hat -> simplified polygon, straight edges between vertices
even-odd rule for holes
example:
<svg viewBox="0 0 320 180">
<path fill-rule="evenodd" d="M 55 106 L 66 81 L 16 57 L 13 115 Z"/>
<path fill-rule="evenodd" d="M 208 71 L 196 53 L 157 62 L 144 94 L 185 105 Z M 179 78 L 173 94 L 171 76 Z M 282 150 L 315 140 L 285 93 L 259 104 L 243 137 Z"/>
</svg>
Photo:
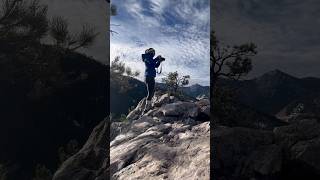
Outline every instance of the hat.
<svg viewBox="0 0 320 180">
<path fill-rule="evenodd" d="M 155 50 L 152 48 L 150 48 L 146 50 L 145 51 L 146 54 L 150 54 L 155 55 Z"/>
</svg>

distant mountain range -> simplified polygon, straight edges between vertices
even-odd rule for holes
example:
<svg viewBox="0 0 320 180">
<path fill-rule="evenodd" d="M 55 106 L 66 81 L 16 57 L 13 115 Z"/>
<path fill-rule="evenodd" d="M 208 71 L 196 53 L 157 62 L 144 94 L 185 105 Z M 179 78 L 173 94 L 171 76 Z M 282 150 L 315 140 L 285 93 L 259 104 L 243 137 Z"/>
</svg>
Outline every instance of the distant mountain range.
<svg viewBox="0 0 320 180">
<path fill-rule="evenodd" d="M 257 110 L 261 112 L 280 117 L 289 115 L 294 108 L 298 105 L 303 103 L 304 108 L 303 112 L 313 113 L 313 114 L 317 113 L 320 107 L 320 79 L 311 77 L 305 78 L 298 78 L 290 75 L 279 70 L 273 70 L 257 78 L 251 80 L 237 81 L 237 82 L 226 80 L 221 80 L 220 83 L 225 86 L 230 86 L 237 89 L 239 102 Z"/>
<path fill-rule="evenodd" d="M 203 96 L 209 97 L 210 93 L 210 86 L 203 86 L 199 84 L 195 84 L 188 86 L 179 88 L 185 95 L 195 98 L 199 96 Z M 163 90 L 167 89 L 167 88 L 166 84 L 162 83 L 157 83 L 158 90 L 159 89 Z"/>
<path fill-rule="evenodd" d="M 289 115 L 294 108 L 300 104 L 304 104 L 304 110 L 303 112 L 315 114 L 319 114 L 320 105 L 320 78 L 309 77 L 305 78 L 297 78 L 279 70 L 273 70 L 262 75 L 262 76 L 249 80 L 237 81 L 233 81 L 222 79 L 219 82 L 220 85 L 234 88 L 237 90 L 239 103 L 265 114 L 278 117 Z M 115 112 L 117 114 L 126 114 L 131 106 L 135 106 L 139 100 L 146 95 L 145 83 L 132 78 L 131 82 L 134 88 L 125 94 L 119 94 L 118 90 L 111 88 L 111 112 Z M 203 95 L 209 97 L 210 93 L 210 86 L 202 86 L 198 84 L 195 84 L 181 89 L 184 94 L 193 98 L 195 98 Z M 157 83 L 157 88 L 162 90 L 166 89 L 166 85 L 162 83 Z"/>
<path fill-rule="evenodd" d="M 190 96 L 192 97 L 196 97 L 203 96 L 203 95 L 207 97 L 210 97 L 210 86 L 204 86 L 197 84 L 195 84 L 187 87 L 183 87 L 182 90 L 185 94 Z"/>
<path fill-rule="evenodd" d="M 141 81 L 134 78 L 129 77 L 125 77 L 123 78 L 128 78 L 132 88 L 125 92 L 120 92 L 120 87 L 110 87 L 110 112 L 116 116 L 118 116 L 122 114 L 126 114 L 128 113 L 130 108 L 137 105 L 140 100 L 147 95 L 146 87 L 144 82 Z M 183 87 L 181 90 L 183 93 L 191 98 L 196 98 L 202 96 L 210 97 L 209 96 L 210 92 L 210 87 L 208 86 L 202 86 L 198 84 L 197 84 L 192 85 L 187 87 Z M 167 88 L 165 84 L 163 83 L 156 83 L 156 91 L 159 90 L 166 90 Z"/>
</svg>

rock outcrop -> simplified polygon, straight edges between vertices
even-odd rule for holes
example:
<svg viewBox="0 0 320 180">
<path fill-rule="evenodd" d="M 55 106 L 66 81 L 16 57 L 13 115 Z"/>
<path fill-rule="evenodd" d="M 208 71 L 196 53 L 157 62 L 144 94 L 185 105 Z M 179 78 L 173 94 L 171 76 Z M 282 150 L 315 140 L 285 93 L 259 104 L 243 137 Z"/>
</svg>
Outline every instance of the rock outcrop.
<svg viewBox="0 0 320 180">
<path fill-rule="evenodd" d="M 137 106 L 127 117 L 127 122 L 112 122 L 110 128 L 110 146 L 107 140 L 108 134 L 106 133 L 108 128 L 107 120 L 100 123 L 94 130 L 84 147 L 76 154 L 63 163 L 54 176 L 53 180 L 76 179 L 98 180 L 107 179 L 124 180 L 133 179 L 177 179 L 204 180 L 209 179 L 210 173 L 210 126 L 208 109 L 210 109 L 210 105 L 209 100 L 205 99 L 188 101 L 164 94 L 156 94 L 152 101 L 152 106 L 148 112 L 141 117 L 142 112 L 144 107 L 145 99 L 141 100 Z M 106 151 L 110 147 L 110 161 L 108 158 Z M 110 164 L 109 169 L 106 167 Z"/>
<path fill-rule="evenodd" d="M 148 116 L 145 116 L 135 121 L 130 126 L 130 131 L 119 135 L 111 142 L 110 158 L 110 172 L 112 176 L 112 179 L 165 179 L 209 179 L 210 148 L 209 121 L 192 126 L 182 122 L 162 123 Z"/>
<path fill-rule="evenodd" d="M 215 158 L 212 163 L 214 168 L 213 171 L 216 179 L 291 179 L 300 179 L 304 178 L 311 179 L 320 179 L 320 123 L 315 119 L 301 119 L 300 121 L 296 121 L 291 124 L 285 126 L 275 127 L 273 131 L 267 130 L 261 130 L 243 127 L 236 127 L 216 126 L 211 140 L 212 142 L 211 147 L 215 153 Z"/>
<path fill-rule="evenodd" d="M 79 152 L 65 161 L 55 174 L 53 180 L 73 179 L 82 180 L 99 180 L 112 179 L 116 180 L 139 179 L 200 179 L 209 179 L 211 163 L 213 168 L 212 174 L 214 179 L 232 180 L 243 179 L 271 180 L 276 179 L 320 179 L 320 124 L 318 119 L 297 119 L 289 124 L 276 127 L 272 129 L 257 129 L 250 127 L 229 127 L 216 124 L 210 140 L 210 127 L 209 116 L 210 104 L 208 99 L 193 100 L 184 100 L 165 94 L 157 94 L 152 101 L 152 106 L 146 114 L 140 116 L 144 108 L 145 99 L 141 100 L 135 109 L 128 114 L 126 122 L 114 122 L 110 124 L 108 120 L 101 122 L 93 131 L 87 142 Z M 214 153 L 213 162 L 210 161 L 210 150 Z M 108 153 L 110 148 L 110 160 Z"/>
<path fill-rule="evenodd" d="M 65 180 L 69 179 L 80 180 L 104 180 L 109 179 L 108 169 L 109 159 L 109 143 L 108 145 L 109 139 L 109 123 L 105 120 L 95 127 L 92 133 L 86 143 L 79 152 L 74 155 L 65 161 L 58 170 L 55 174 L 53 180 Z"/>
</svg>

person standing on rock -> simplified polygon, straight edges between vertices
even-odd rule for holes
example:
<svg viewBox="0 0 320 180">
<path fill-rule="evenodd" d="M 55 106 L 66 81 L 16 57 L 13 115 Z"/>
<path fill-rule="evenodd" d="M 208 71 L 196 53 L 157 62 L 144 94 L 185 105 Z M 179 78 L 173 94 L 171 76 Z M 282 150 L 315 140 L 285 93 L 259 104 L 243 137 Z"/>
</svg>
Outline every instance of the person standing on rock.
<svg viewBox="0 0 320 180">
<path fill-rule="evenodd" d="M 146 99 L 145 107 L 143 112 L 142 115 L 151 107 L 151 100 L 154 94 L 155 88 L 155 82 L 156 72 L 157 74 L 156 68 L 158 68 L 160 66 L 161 62 L 165 61 L 165 58 L 161 57 L 161 55 L 157 56 L 155 59 L 153 58 L 155 55 L 155 50 L 152 48 L 150 48 L 145 51 L 145 54 L 142 54 L 142 60 L 145 64 L 145 81 L 148 93 Z"/>
</svg>

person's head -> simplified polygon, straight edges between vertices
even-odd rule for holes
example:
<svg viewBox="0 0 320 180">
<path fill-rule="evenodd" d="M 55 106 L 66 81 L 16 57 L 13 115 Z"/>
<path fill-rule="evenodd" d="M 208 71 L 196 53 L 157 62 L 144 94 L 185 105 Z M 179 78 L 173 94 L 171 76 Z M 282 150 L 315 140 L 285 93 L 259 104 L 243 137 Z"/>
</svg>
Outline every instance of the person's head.
<svg viewBox="0 0 320 180">
<path fill-rule="evenodd" d="M 150 48 L 146 50 L 145 53 L 146 54 L 150 54 L 153 58 L 155 55 L 155 50 L 152 48 Z"/>
</svg>

